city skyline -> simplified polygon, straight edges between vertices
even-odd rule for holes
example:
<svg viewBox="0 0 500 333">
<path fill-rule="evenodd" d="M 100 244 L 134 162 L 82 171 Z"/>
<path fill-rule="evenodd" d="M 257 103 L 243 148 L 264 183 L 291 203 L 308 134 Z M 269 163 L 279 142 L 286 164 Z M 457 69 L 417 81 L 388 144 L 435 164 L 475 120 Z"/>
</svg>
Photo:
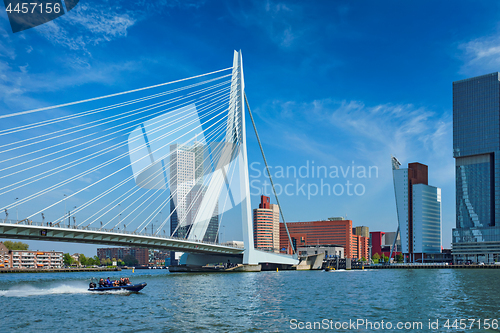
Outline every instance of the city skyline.
<svg viewBox="0 0 500 333">
<path fill-rule="evenodd" d="M 62 17 L 45 25 L 12 35 L 6 15 L 0 14 L 0 106 L 2 114 L 102 95 L 168 81 L 229 67 L 233 48 L 243 51 L 247 94 L 270 165 L 299 168 L 307 163 L 346 170 L 349 166 L 378 167 L 377 177 L 344 176 L 299 179 L 302 183 L 321 186 L 321 179 L 332 187 L 339 184 L 344 186 L 342 195 L 316 195 L 309 198 L 303 193 L 279 196 L 284 216 L 289 221 L 316 221 L 332 216 L 347 216 L 356 225 L 366 225 L 373 231 L 395 232 L 397 224 L 389 156 L 393 154 L 405 161 L 426 163 L 432 171 L 428 182 L 442 189 L 443 247 L 450 248 L 451 230 L 455 225 L 455 169 L 452 146 L 452 82 L 500 70 L 497 45 L 500 37 L 496 17 L 500 5 L 490 0 L 472 7 L 466 1 L 454 3 L 454 15 L 447 15 L 449 5 L 423 1 L 418 6 L 402 3 L 362 4 L 321 2 L 315 6 L 293 2 L 271 2 L 255 2 L 189 2 L 184 5 L 157 6 L 157 11 L 141 11 L 131 2 L 125 2 L 122 9 L 92 2 L 87 6 L 78 6 Z M 55 249 L 74 248 L 63 252 L 95 253 L 93 245 L 29 242 L 32 249 Z M 263 165 L 255 138 L 248 127 L 248 162 L 259 162 L 261 172 Z M 346 181 L 364 188 L 363 195 L 348 195 Z M 250 180 L 262 186 L 264 178 L 250 168 Z M 275 179 L 280 186 L 294 185 L 297 177 Z M 232 233 L 226 226 L 225 239 L 240 239 L 237 230 Z M 259 195 L 252 195 L 252 209 L 257 207 Z M 9 203 L 22 194 L 15 193 L 10 198 L 0 197 Z M 5 122 L 7 127 L 17 126 L 14 118 Z M 300 209 L 304 199 L 312 209 Z M 78 206 L 79 202 L 69 200 L 68 207 Z M 22 205 L 17 213 L 23 215 Z"/>
</svg>

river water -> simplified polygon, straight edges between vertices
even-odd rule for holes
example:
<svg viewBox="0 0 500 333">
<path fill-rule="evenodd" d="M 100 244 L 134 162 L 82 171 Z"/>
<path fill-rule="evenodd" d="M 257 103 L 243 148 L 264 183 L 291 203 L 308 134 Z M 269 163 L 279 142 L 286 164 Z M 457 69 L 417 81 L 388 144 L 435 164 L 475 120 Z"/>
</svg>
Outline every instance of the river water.
<svg viewBox="0 0 500 333">
<path fill-rule="evenodd" d="M 500 270 L 482 270 L 478 269 L 406 270 L 325 271 L 291 271 L 247 273 L 172 274 L 165 270 L 141 270 L 104 273 L 103 277 L 117 278 L 128 275 L 132 282 L 147 282 L 147 287 L 138 293 L 119 292 L 97 293 L 87 291 L 88 279 L 97 274 L 83 272 L 73 273 L 0 274 L 1 332 L 185 332 L 264 332 L 311 331 L 356 332 L 488 332 L 500 331 L 496 324 L 500 316 Z"/>
</svg>

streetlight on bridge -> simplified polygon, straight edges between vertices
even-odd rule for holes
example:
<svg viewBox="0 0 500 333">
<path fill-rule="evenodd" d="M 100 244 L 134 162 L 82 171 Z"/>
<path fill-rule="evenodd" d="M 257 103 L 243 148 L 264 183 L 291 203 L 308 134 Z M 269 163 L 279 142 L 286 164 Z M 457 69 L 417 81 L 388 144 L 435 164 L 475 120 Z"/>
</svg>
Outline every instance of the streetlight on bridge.
<svg viewBox="0 0 500 333">
<path fill-rule="evenodd" d="M 71 217 L 70 211 L 68 211 L 68 227 L 70 227 L 70 223 L 71 219 L 70 217 Z M 77 208 L 75 205 L 73 209 L 76 209 Z M 74 219 L 75 221 L 75 218 Z"/>
<path fill-rule="evenodd" d="M 64 207 L 64 211 L 63 218 L 64 220 L 64 216 L 67 214 L 66 205 L 66 196 L 67 198 L 66 194 L 63 194 Z"/>
</svg>

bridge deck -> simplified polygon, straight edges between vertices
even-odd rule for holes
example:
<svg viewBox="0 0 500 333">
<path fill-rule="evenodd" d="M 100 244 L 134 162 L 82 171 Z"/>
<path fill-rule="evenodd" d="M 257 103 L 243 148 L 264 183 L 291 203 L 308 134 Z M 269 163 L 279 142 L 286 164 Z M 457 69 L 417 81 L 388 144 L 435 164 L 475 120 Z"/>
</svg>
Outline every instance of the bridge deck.
<svg viewBox="0 0 500 333">
<path fill-rule="evenodd" d="M 213 243 L 182 239 L 164 237 L 156 235 L 123 231 L 102 230 L 95 228 L 85 228 L 73 226 L 65 226 L 50 225 L 28 221 L 17 223 L 8 220 L 0 221 L 0 238 L 5 238 L 48 241 L 84 243 L 121 246 L 128 247 L 141 247 L 184 252 L 193 253 L 212 253 L 234 255 L 239 255 L 243 253 L 244 249 Z"/>
</svg>

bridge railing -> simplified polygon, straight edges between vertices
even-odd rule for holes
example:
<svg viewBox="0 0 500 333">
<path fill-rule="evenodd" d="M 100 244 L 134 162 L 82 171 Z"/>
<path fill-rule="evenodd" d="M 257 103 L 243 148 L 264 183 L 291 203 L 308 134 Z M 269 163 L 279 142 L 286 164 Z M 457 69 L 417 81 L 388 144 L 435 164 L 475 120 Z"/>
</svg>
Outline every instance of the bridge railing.
<svg viewBox="0 0 500 333">
<path fill-rule="evenodd" d="M 83 227 L 74 225 L 73 226 L 64 224 L 61 222 L 52 223 L 54 222 L 37 222 L 30 220 L 25 219 L 20 221 L 8 219 L 0 219 L 0 223 L 10 224 L 15 225 L 27 225 L 44 227 L 57 228 L 68 230 L 94 231 L 101 232 L 108 232 L 117 234 L 134 235 L 154 237 L 166 239 L 171 240 L 186 240 L 185 238 L 173 237 L 169 237 L 155 234 L 151 233 L 130 231 L 99 228 L 84 226 Z M 199 240 L 189 240 L 190 242 L 194 242 L 203 244 L 223 246 L 227 247 L 243 249 L 244 247 L 235 245 L 231 246 L 218 243 L 214 242 L 210 242 Z"/>
</svg>

